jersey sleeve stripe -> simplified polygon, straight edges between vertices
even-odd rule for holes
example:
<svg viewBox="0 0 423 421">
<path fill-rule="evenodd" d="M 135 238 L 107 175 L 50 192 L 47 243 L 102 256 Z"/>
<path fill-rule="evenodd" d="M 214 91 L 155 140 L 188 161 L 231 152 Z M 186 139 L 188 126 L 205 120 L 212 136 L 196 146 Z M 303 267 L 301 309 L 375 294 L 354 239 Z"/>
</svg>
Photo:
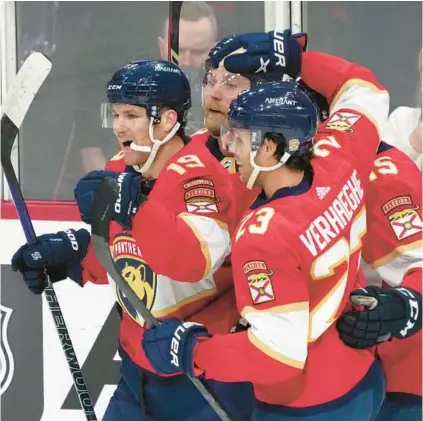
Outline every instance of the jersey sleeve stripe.
<svg viewBox="0 0 423 421">
<path fill-rule="evenodd" d="M 332 107 L 337 107 L 338 103 L 340 100 L 345 94 L 346 90 L 352 87 L 360 87 L 370 89 L 373 93 L 377 93 L 388 94 L 388 90 L 378 88 L 377 86 L 370 82 L 366 81 L 362 79 L 349 79 L 339 90 L 334 99 L 332 102 Z"/>
<path fill-rule="evenodd" d="M 212 275 L 221 265 L 226 257 L 230 252 L 230 237 L 227 225 L 220 221 L 208 217 L 195 215 L 188 213 L 181 213 L 179 215 L 184 222 L 188 225 L 195 235 L 201 245 L 201 249 L 206 261 L 206 265 L 203 278 L 206 278 Z"/>
<path fill-rule="evenodd" d="M 331 108 L 331 114 L 341 109 L 355 110 L 361 114 L 365 115 L 372 123 L 376 128 L 380 135 L 385 133 L 387 128 L 387 121 L 389 110 L 389 95 L 388 91 L 380 89 L 373 84 L 360 79 L 351 79 L 344 84 L 332 103 Z M 357 98 L 361 99 L 357 103 Z"/>
<path fill-rule="evenodd" d="M 423 247 L 423 240 L 419 240 L 412 243 L 403 245 L 396 248 L 388 254 L 378 259 L 373 262 L 368 262 L 373 269 L 377 269 L 382 266 L 386 265 L 402 255 L 412 250 L 420 249 Z M 423 251 L 420 250 L 419 254 Z"/>
<path fill-rule="evenodd" d="M 201 300 L 208 297 L 214 296 L 217 292 L 216 286 L 212 288 L 200 291 L 194 295 L 185 298 L 179 301 L 172 306 L 159 310 L 153 310 L 152 313 L 154 317 L 159 318 L 166 317 L 175 313 L 180 309 L 186 305 L 193 302 Z"/>
<path fill-rule="evenodd" d="M 304 367 L 307 358 L 309 319 L 309 302 L 302 302 L 283 306 L 279 306 L 264 310 L 257 310 L 250 307 L 245 307 L 241 314 L 250 325 L 248 332 L 248 338 L 252 345 L 273 359 L 289 366 L 300 369 Z"/>
</svg>

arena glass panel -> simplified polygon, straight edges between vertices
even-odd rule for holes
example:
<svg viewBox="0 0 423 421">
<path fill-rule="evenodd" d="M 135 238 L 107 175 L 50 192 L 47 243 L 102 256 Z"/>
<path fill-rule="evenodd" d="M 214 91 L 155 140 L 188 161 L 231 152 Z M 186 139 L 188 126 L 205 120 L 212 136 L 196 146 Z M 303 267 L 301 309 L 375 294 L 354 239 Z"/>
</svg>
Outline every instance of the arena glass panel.
<svg viewBox="0 0 423 421">
<path fill-rule="evenodd" d="M 17 59 L 18 67 L 31 51 L 41 51 L 48 55 L 53 63 L 53 69 L 30 110 L 21 130 L 19 160 L 21 186 L 26 199 L 52 201 L 73 200 L 73 190 L 78 179 L 88 171 L 102 168 L 107 159 L 113 156 L 118 149 L 112 130 L 101 128 L 100 117 L 100 105 L 105 99 L 105 86 L 115 70 L 128 62 L 139 59 L 157 59 L 163 56 L 160 40 L 165 37 L 168 8 L 168 2 L 54 2 L 16 2 L 17 40 Z M 264 2 L 216 1 L 205 7 L 198 2 L 186 2 L 181 13 L 190 22 L 186 25 L 181 21 L 181 36 L 184 29 L 185 44 L 181 53 L 181 65 L 186 71 L 192 84 L 193 102 L 188 129 L 189 134 L 202 127 L 201 92 L 202 71 L 197 61 L 208 43 L 237 32 L 260 31 L 264 30 Z M 214 16 L 217 30 L 208 32 L 209 25 L 207 17 L 201 21 L 203 33 L 199 34 L 194 18 L 208 13 Z M 197 41 L 201 46 L 186 45 L 186 38 Z"/>
<path fill-rule="evenodd" d="M 389 90 L 391 98 L 391 111 L 400 106 L 421 106 L 421 91 L 418 70 L 418 55 L 422 46 L 422 2 L 401 1 L 383 2 L 366 1 L 348 2 L 342 1 L 328 2 L 320 1 L 318 2 L 303 2 L 302 16 L 303 20 L 302 29 L 308 33 L 309 49 L 321 51 L 340 56 L 368 67 L 377 75 L 379 79 Z"/>
</svg>

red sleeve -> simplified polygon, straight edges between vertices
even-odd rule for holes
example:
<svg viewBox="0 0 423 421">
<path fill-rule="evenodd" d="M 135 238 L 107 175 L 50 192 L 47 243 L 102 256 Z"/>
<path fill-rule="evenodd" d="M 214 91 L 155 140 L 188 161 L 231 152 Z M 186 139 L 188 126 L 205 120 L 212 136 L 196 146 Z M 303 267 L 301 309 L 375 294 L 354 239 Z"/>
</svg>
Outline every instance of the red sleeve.
<svg viewBox="0 0 423 421">
<path fill-rule="evenodd" d="M 204 370 L 206 378 L 227 382 L 251 382 L 255 385 L 268 385 L 287 381 L 302 373 L 307 357 L 309 322 L 309 298 L 307 284 L 307 274 L 301 272 L 296 258 L 285 242 L 279 240 L 276 254 L 274 249 L 275 239 L 269 235 L 270 228 L 266 235 L 253 235 L 245 234 L 234 246 L 232 257 L 237 304 L 243 318 L 247 320 L 251 326 L 247 331 L 230 335 L 217 335 L 199 342 L 194 357 L 195 364 L 199 369 Z"/>
<path fill-rule="evenodd" d="M 413 162 L 406 155 L 394 148 L 392 148 L 377 156 L 371 174 L 366 203 L 367 211 L 368 230 L 363 246 L 363 258 L 373 269 L 377 270 L 383 280 L 392 286 L 404 286 L 409 287 L 421 293 L 422 287 L 421 278 L 422 256 L 422 212 L 421 208 L 422 198 L 422 180 L 420 172 Z"/>
<path fill-rule="evenodd" d="M 173 191 L 175 198 L 175 205 L 170 208 L 162 204 L 157 196 L 150 199 L 139 209 L 133 220 L 133 235 L 142 252 L 143 256 L 154 272 L 159 273 L 172 279 L 185 282 L 196 282 L 209 276 L 223 263 L 222 257 L 229 253 L 230 245 L 229 228 L 232 224 L 233 213 L 231 209 L 232 195 L 232 188 L 226 181 L 226 173 L 224 177 L 203 176 L 198 179 L 213 180 L 213 193 L 218 202 L 210 203 L 210 211 L 195 209 L 195 202 L 190 213 L 185 200 L 187 190 L 183 188 L 184 182 L 177 185 Z M 175 212 L 175 208 L 180 210 L 183 206 L 187 212 Z"/>
<path fill-rule="evenodd" d="M 332 107 L 338 96 L 346 86 L 347 83 L 351 85 L 367 83 L 373 85 L 381 91 L 385 91 L 385 88 L 378 82 L 377 78 L 370 69 L 335 56 L 319 52 L 305 52 L 302 56 L 302 63 L 301 76 L 306 84 L 326 98 L 330 105 Z"/>
<path fill-rule="evenodd" d="M 422 283 L 423 271 L 421 267 L 416 267 L 408 270 L 405 275 L 401 284 L 401 286 L 403 286 L 407 288 L 409 288 L 421 294 L 423 294 L 422 287 Z"/>
<path fill-rule="evenodd" d="M 385 131 L 389 110 L 389 95 L 385 89 L 378 81 L 375 75 L 367 68 L 347 61 L 341 58 L 318 52 L 303 53 L 302 76 L 306 84 L 327 98 L 330 105 L 330 117 L 319 127 L 320 138 L 316 138 L 315 143 L 316 154 L 323 157 L 328 155 L 328 150 L 341 150 L 349 155 L 353 163 L 363 178 L 367 178 L 378 148 L 380 141 Z"/>
</svg>

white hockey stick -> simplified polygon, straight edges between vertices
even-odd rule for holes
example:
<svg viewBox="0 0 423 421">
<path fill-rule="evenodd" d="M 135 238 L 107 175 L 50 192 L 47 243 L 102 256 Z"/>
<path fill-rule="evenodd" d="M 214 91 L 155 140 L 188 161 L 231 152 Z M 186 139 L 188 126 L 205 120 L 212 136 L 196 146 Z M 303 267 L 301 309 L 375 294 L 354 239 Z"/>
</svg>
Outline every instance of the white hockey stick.
<svg viewBox="0 0 423 421">
<path fill-rule="evenodd" d="M 11 159 L 12 147 L 21 125 L 32 102 L 48 75 L 52 66 L 50 60 L 41 53 L 35 52 L 28 57 L 17 74 L 7 94 L 2 108 L 0 148 L 1 156 L 1 162 L 8 185 L 13 198 L 14 204 L 28 243 L 32 244 L 37 241 L 36 236 Z M 94 410 L 69 334 L 58 300 L 50 280 L 47 275 L 48 284 L 44 291 L 65 355 L 82 408 L 88 421 L 97 421 Z"/>
</svg>

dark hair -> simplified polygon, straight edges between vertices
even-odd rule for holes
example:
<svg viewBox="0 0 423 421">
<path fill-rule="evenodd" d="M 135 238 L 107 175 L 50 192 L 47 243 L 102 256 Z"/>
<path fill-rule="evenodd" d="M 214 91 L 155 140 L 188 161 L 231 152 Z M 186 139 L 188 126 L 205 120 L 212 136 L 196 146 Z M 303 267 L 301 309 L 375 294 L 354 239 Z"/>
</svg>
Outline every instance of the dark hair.
<svg viewBox="0 0 423 421">
<path fill-rule="evenodd" d="M 307 154 L 299 155 L 295 154 L 289 158 L 285 165 L 288 169 L 300 171 L 304 171 L 311 168 L 310 160 L 314 157 L 313 149 L 311 147 Z M 280 160 L 282 157 L 287 147 L 287 142 L 284 136 L 280 133 L 270 132 L 266 132 L 263 138 L 273 141 L 277 146 L 275 153 L 276 159 Z"/>
</svg>

